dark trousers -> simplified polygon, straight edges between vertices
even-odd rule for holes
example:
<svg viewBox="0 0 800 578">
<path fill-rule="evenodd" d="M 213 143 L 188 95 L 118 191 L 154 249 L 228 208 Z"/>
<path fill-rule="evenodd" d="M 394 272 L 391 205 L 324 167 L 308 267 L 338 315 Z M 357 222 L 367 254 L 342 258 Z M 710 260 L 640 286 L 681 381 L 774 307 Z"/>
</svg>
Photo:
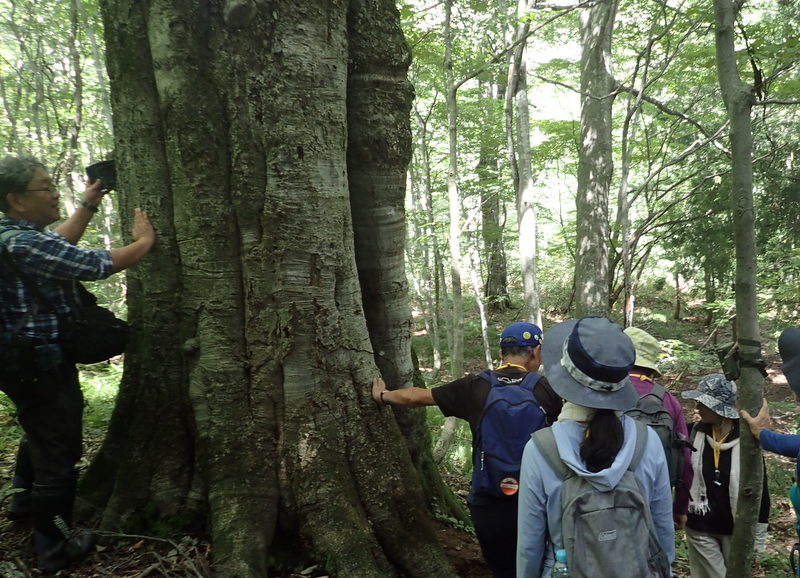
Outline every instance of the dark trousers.
<svg viewBox="0 0 800 578">
<path fill-rule="evenodd" d="M 76 368 L 70 364 L 62 364 L 50 371 L 34 371 L 27 374 L 3 374 L 0 378 L 0 389 L 16 404 L 18 421 L 26 434 L 20 444 L 15 475 L 15 486 L 32 488 L 32 501 L 34 530 L 56 541 L 63 535 L 58 526 L 57 518 L 70 525 L 77 479 L 76 465 L 82 455 L 82 427 L 83 399 Z M 28 479 L 32 471 L 33 479 Z"/>
<path fill-rule="evenodd" d="M 469 504 L 472 519 L 483 556 L 494 577 L 495 578 L 516 578 L 516 556 L 518 507 L 518 501 L 516 497 L 501 498 L 484 505 Z"/>
</svg>

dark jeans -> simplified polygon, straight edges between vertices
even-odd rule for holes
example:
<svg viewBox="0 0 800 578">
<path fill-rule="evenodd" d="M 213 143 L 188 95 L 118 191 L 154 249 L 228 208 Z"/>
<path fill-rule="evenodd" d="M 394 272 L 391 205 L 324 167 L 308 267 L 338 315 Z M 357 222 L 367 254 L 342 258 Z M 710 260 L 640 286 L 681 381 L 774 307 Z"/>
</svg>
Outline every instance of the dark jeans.
<svg viewBox="0 0 800 578">
<path fill-rule="evenodd" d="M 479 505 L 469 504 L 472 520 L 481 549 L 485 560 L 495 578 L 516 578 L 516 557 L 518 506 L 517 496 L 497 499 L 486 505 Z"/>
<path fill-rule="evenodd" d="M 27 487 L 33 487 L 34 530 L 56 538 L 59 534 L 52 521 L 58 515 L 69 525 L 77 477 L 76 465 L 82 455 L 82 426 L 83 398 L 78 378 L 78 373 L 74 365 L 63 363 L 50 371 L 33 371 L 25 375 L 0 373 L 0 389 L 16 404 L 18 420 L 24 431 L 26 440 L 21 443 L 18 459 L 17 477 L 28 477 L 32 465 L 33 480 L 25 480 Z M 28 464 L 24 458 L 27 452 Z"/>
</svg>

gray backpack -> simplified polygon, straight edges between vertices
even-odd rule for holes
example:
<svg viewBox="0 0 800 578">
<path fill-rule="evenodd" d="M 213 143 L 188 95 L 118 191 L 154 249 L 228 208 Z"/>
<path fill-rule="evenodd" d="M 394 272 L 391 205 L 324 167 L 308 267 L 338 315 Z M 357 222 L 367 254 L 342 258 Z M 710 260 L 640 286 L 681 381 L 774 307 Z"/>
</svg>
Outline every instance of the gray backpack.
<svg viewBox="0 0 800 578">
<path fill-rule="evenodd" d="M 531 437 L 548 464 L 562 481 L 562 515 L 561 524 L 562 544 L 554 544 L 555 549 L 565 548 L 570 577 L 592 578 L 623 575 L 641 578 L 670 577 L 670 564 L 657 536 L 649 507 L 633 472 L 644 452 L 648 433 L 645 425 L 636 421 L 636 443 L 632 462 L 619 483 L 613 490 L 602 492 L 565 465 L 560 457 L 552 430 L 547 428 L 535 432 Z"/>
<path fill-rule="evenodd" d="M 665 388 L 658 383 L 654 383 L 651 392 L 640 397 L 635 407 L 624 413 L 630 417 L 650 427 L 657 433 L 665 452 L 670 478 L 671 487 L 680 487 L 684 484 L 681 478 L 684 466 L 684 449 L 688 443 L 679 437 L 675 429 L 674 419 L 664 406 Z"/>
</svg>

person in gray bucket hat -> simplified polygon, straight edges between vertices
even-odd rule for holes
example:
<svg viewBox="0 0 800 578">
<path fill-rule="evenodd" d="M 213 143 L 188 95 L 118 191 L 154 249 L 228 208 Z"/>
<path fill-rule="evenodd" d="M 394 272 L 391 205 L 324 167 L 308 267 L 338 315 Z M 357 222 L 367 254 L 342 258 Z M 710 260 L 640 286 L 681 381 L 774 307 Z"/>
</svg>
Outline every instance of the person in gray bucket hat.
<svg viewBox="0 0 800 578">
<path fill-rule="evenodd" d="M 566 401 L 556 423 L 533 434 L 523 453 L 520 481 L 517 547 L 517 576 L 527 578 L 549 577 L 555 562 L 556 551 L 565 550 L 570 575 L 602 575 L 604 568 L 618 565 L 620 548 L 625 552 L 626 576 L 669 576 L 675 550 L 671 489 L 665 454 L 657 433 L 623 413 L 637 403 L 638 395 L 627 377 L 635 361 L 634 345 L 620 326 L 603 317 L 586 317 L 556 324 L 544 335 L 542 357 L 546 375 L 553 390 Z M 576 481 L 594 497 L 613 500 L 635 487 L 639 497 L 639 508 L 625 508 L 630 517 L 617 516 L 617 508 L 606 508 L 602 535 L 586 530 L 588 526 L 573 520 L 561 498 L 568 499 Z"/>
<path fill-rule="evenodd" d="M 628 373 L 635 361 L 635 349 L 632 342 L 619 325 L 603 317 L 585 317 L 578 320 L 569 320 L 554 326 L 548 331 L 542 347 L 542 357 L 546 375 L 555 392 L 566 400 L 585 407 L 625 411 L 635 406 L 638 400 L 638 395 L 630 383 Z"/>
<path fill-rule="evenodd" d="M 691 461 L 694 474 L 689 491 L 690 498 L 686 527 L 690 572 L 692 578 L 724 578 L 729 555 L 737 507 L 740 474 L 739 419 L 736 404 L 736 384 L 721 374 L 712 374 L 702 377 L 696 389 L 682 392 L 682 398 L 696 401 L 700 420 L 692 426 L 690 441 L 694 450 Z M 757 553 L 764 551 L 770 502 L 765 473 L 763 480 L 762 494 L 756 533 L 755 549 Z"/>
</svg>

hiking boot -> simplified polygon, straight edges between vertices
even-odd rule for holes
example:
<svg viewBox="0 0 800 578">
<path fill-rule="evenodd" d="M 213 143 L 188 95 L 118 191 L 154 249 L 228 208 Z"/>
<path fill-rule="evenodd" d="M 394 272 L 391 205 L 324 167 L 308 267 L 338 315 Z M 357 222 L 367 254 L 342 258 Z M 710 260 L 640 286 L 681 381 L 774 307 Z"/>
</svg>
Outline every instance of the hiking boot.
<svg viewBox="0 0 800 578">
<path fill-rule="evenodd" d="M 96 534 L 89 532 L 84 532 L 70 538 L 58 541 L 51 548 L 40 550 L 37 556 L 37 564 L 39 569 L 44 572 L 49 573 L 55 572 L 83 559 L 93 550 L 96 542 Z"/>
</svg>

